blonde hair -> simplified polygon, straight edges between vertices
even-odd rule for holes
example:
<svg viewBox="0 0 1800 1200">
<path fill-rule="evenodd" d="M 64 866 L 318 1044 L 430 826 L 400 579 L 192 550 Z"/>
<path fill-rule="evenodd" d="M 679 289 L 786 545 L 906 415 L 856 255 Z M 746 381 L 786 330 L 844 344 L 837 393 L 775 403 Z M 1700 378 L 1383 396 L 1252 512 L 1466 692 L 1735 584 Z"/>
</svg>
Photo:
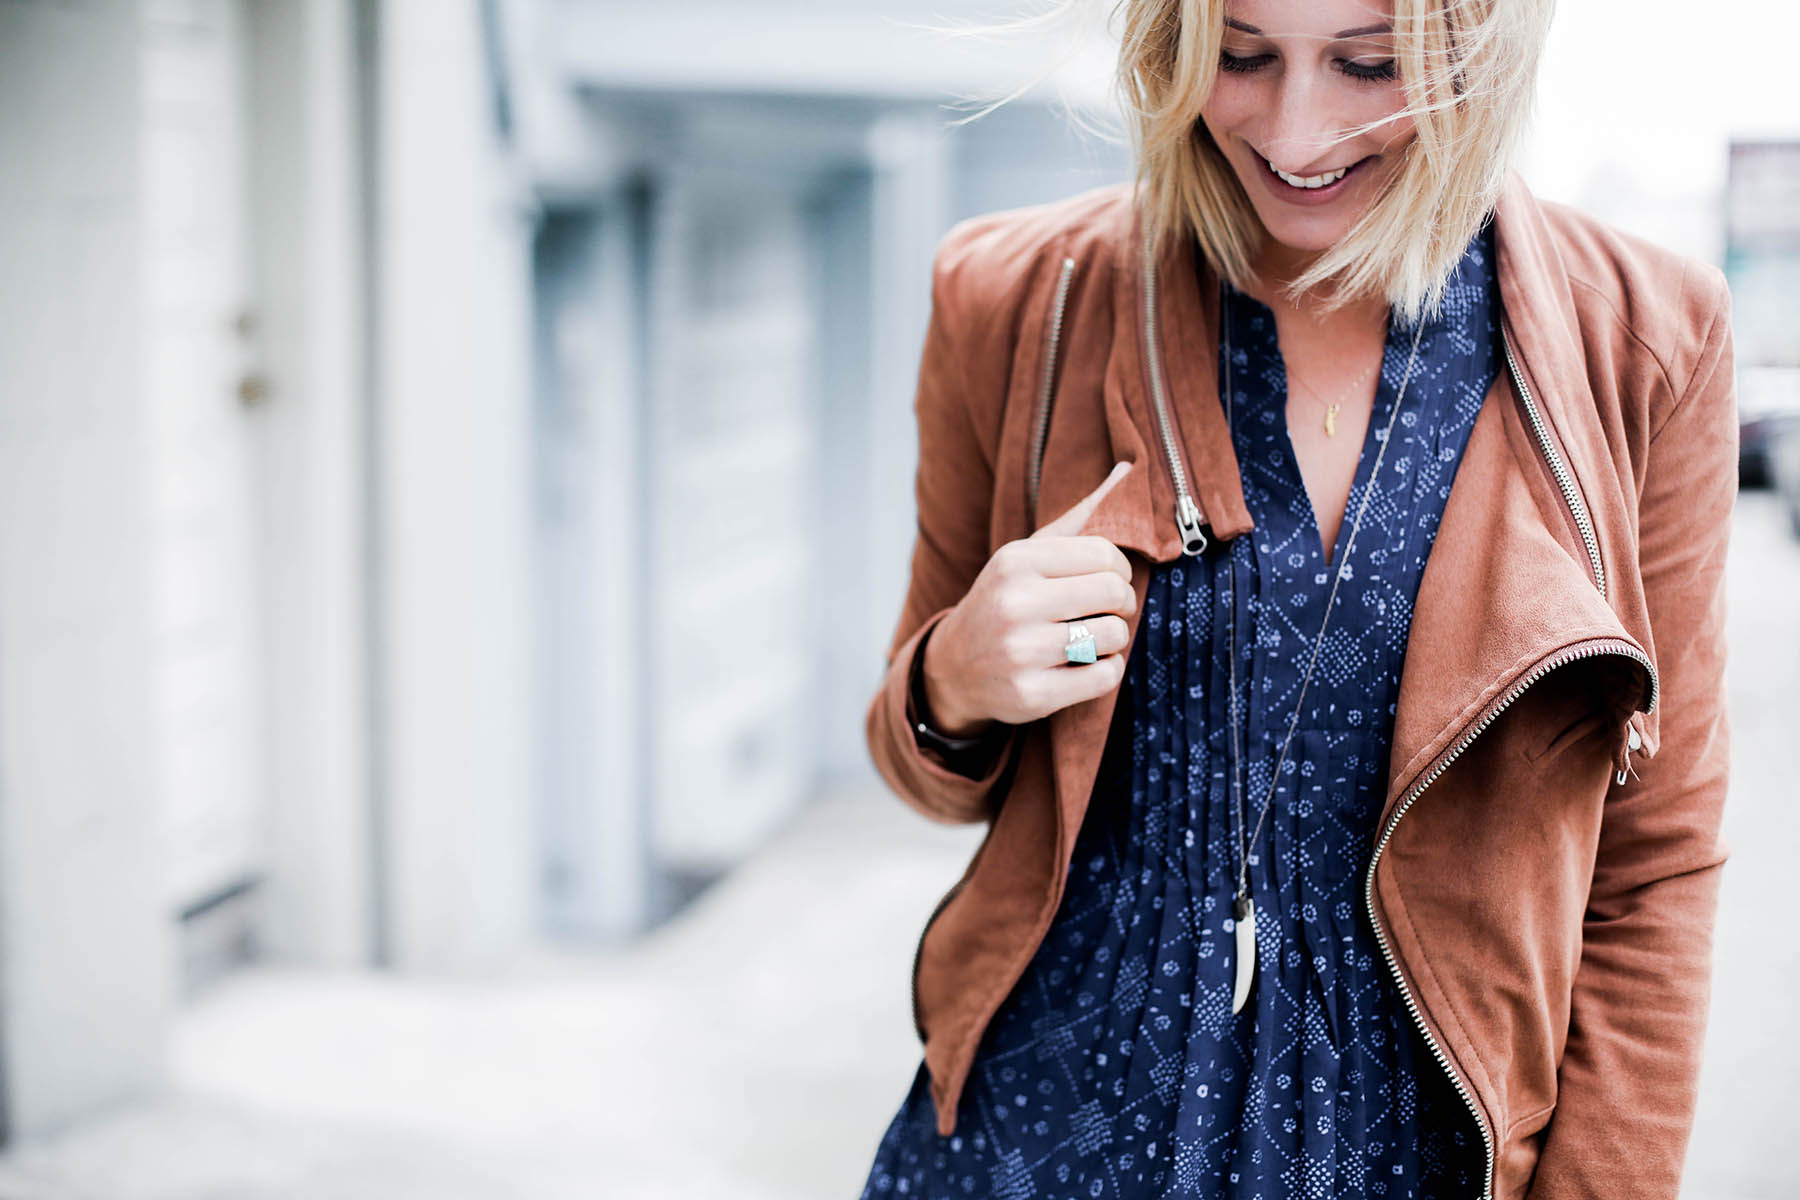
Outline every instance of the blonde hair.
<svg viewBox="0 0 1800 1200">
<path fill-rule="evenodd" d="M 1325 312 L 1359 297 L 1381 295 L 1409 324 L 1437 311 L 1455 263 L 1498 199 L 1532 113 L 1538 64 L 1555 0 L 1394 0 L 1395 61 L 1406 103 L 1391 116 L 1347 129 L 1336 140 L 1347 141 L 1410 117 L 1416 134 L 1400 152 L 1402 160 L 1356 225 L 1281 289 L 1290 303 L 1308 291 Z M 1114 84 L 1136 166 L 1134 190 L 1153 249 L 1163 250 L 1171 240 L 1191 235 L 1214 268 L 1241 291 L 1257 279 L 1250 262 L 1264 233 L 1251 201 L 1200 117 L 1219 71 L 1225 0 L 1114 0 L 1111 18 L 1123 17 Z M 1074 29 L 1077 43 L 1093 32 L 1083 19 L 1093 13 L 1098 0 L 1051 0 L 1048 9 L 1007 23 L 939 28 L 958 37 Z M 1029 90 L 1028 82 L 964 120 L 973 120 Z M 1072 108 L 1069 113 L 1085 130 L 1107 134 Z"/>
<path fill-rule="evenodd" d="M 1335 285 L 1319 302 L 1328 311 L 1356 296 L 1380 294 L 1411 323 L 1437 310 L 1451 270 L 1497 200 L 1531 112 L 1537 65 L 1555 0 L 1394 0 L 1395 62 L 1407 101 L 1399 113 L 1343 132 L 1344 141 L 1408 116 L 1415 122 L 1416 136 L 1403 148 L 1401 164 L 1353 228 L 1283 288 L 1289 300 L 1330 280 Z M 1124 19 L 1117 79 L 1137 167 L 1136 190 L 1145 212 L 1146 234 L 1159 249 L 1171 238 L 1191 234 L 1214 267 L 1242 291 L 1255 276 L 1249 262 L 1262 235 L 1260 222 L 1234 171 L 1199 117 L 1219 70 L 1224 0 L 1119 0 Z"/>
</svg>

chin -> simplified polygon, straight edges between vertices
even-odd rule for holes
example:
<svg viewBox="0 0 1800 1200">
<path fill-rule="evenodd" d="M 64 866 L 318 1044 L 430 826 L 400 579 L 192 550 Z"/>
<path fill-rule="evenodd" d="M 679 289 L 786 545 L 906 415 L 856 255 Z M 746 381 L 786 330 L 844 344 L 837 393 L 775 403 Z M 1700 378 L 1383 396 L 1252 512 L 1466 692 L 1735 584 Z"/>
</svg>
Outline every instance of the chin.
<svg viewBox="0 0 1800 1200">
<path fill-rule="evenodd" d="M 1289 214 L 1279 214 L 1272 221 L 1269 214 L 1258 208 L 1257 213 L 1266 234 L 1274 242 L 1292 252 L 1311 254 L 1322 253 L 1339 243 L 1354 223 L 1335 216 L 1328 220 L 1310 221 L 1293 219 Z"/>
</svg>

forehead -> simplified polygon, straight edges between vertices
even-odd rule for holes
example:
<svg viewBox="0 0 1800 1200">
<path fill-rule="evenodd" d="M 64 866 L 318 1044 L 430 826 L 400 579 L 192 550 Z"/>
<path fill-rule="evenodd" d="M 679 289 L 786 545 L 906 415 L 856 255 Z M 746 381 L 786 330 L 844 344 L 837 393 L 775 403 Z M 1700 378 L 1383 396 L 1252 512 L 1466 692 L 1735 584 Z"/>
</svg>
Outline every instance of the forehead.
<svg viewBox="0 0 1800 1200">
<path fill-rule="evenodd" d="M 1348 35 L 1371 26 L 1392 25 L 1394 0 L 1224 0 L 1223 8 L 1226 21 L 1242 26 L 1252 26 L 1271 37 L 1295 35 L 1328 39 Z"/>
</svg>

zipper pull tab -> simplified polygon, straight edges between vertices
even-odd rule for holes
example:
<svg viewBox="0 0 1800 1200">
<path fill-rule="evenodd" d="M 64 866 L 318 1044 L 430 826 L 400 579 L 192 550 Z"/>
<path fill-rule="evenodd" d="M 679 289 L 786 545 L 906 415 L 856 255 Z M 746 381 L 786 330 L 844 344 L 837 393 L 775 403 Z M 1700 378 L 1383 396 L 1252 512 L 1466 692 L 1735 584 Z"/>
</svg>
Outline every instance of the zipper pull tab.
<svg viewBox="0 0 1800 1200">
<path fill-rule="evenodd" d="M 1178 496 L 1175 513 L 1176 521 L 1182 538 L 1183 552 L 1196 557 L 1205 551 L 1209 542 L 1203 527 L 1203 517 L 1198 507 L 1189 495 Z"/>
<path fill-rule="evenodd" d="M 1634 722 L 1627 721 L 1628 734 L 1625 753 L 1620 756 L 1620 766 L 1615 775 L 1616 783 L 1622 785 L 1627 782 L 1627 777 L 1636 777 L 1636 773 L 1630 762 L 1630 754 L 1639 750 L 1642 745 L 1642 738 Z"/>
</svg>

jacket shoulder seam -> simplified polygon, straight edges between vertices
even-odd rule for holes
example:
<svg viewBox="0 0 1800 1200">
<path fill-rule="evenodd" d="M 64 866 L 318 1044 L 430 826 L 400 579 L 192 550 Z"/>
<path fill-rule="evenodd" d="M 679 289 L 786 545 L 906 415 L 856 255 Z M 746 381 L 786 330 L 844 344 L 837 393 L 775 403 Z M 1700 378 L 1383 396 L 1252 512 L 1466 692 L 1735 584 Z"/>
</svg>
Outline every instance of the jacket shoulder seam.
<svg viewBox="0 0 1800 1200">
<path fill-rule="evenodd" d="M 1570 276 L 1570 282 L 1583 288 L 1605 305 L 1608 313 L 1619 327 L 1637 344 L 1656 366 L 1671 396 L 1678 395 L 1667 361 L 1643 337 L 1619 310 L 1612 295 L 1603 288 L 1589 280 L 1578 276 Z"/>
<path fill-rule="evenodd" d="M 1694 367 L 1686 383 L 1680 391 L 1672 394 L 1676 396 L 1663 420 L 1651 433 L 1649 444 L 1653 446 L 1662 433 L 1679 413 L 1683 412 L 1705 383 L 1710 381 L 1717 369 L 1719 360 L 1718 346 L 1725 332 L 1720 327 L 1722 318 L 1729 311 L 1725 303 L 1710 304 L 1711 312 L 1705 330 L 1701 337 Z M 1723 290 L 1722 285 L 1715 285 L 1715 293 Z"/>
<path fill-rule="evenodd" d="M 947 349 L 951 355 L 962 401 L 956 405 L 973 441 L 978 448 L 991 477 L 994 470 L 997 448 L 989 443 L 979 426 L 973 404 L 967 399 L 980 394 L 972 387 L 968 372 L 967 358 L 961 338 L 963 321 L 960 314 L 953 313 L 952 306 L 946 304 L 932 319 L 945 321 Z M 939 306 L 939 297 L 948 293 L 943 272 L 934 268 L 934 307 Z"/>
</svg>

